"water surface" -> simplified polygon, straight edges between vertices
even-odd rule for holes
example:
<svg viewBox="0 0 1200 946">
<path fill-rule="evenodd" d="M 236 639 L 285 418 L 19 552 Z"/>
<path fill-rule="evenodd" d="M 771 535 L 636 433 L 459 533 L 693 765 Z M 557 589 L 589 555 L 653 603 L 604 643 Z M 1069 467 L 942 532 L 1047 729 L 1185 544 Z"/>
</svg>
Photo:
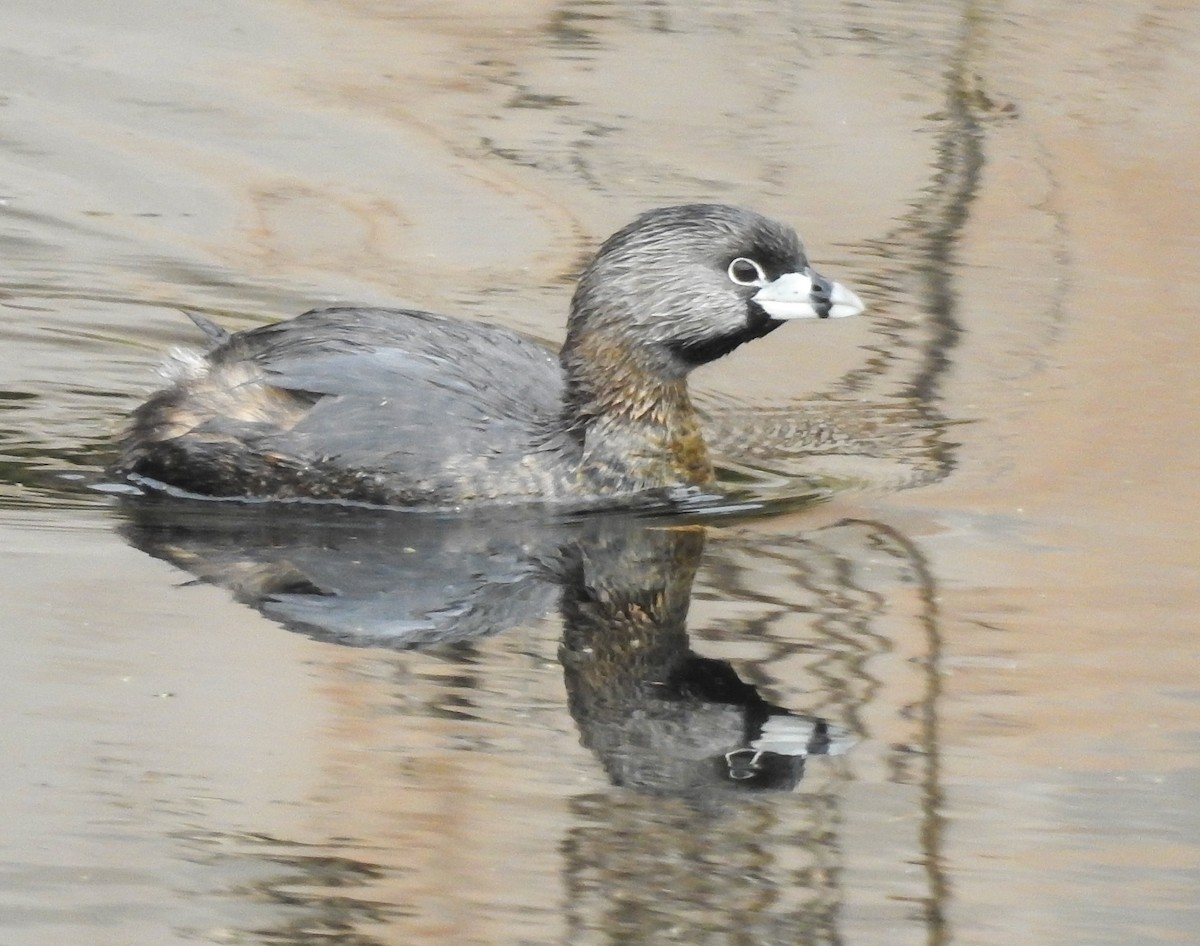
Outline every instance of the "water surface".
<svg viewBox="0 0 1200 946">
<path fill-rule="evenodd" d="M 610 2 L 396 4 L 361 2 L 42 4 L 17 0 L 0 12 L 0 538 L 6 611 L 0 699 L 7 724 L 0 943 L 125 943 L 1192 943 L 1200 872 L 1197 472 L 1200 204 L 1194 195 L 1200 15 L 1183 4 L 948 3 Z M 570 523 L 287 521 L 287 516 L 151 509 L 84 488 L 168 348 L 200 341 L 179 306 L 241 328 L 332 301 L 424 306 L 559 339 L 573 274 L 599 240 L 649 205 L 690 200 L 739 201 L 797 224 L 817 265 L 868 300 L 867 317 L 786 328 L 695 377 L 720 455 L 784 485 L 813 476 L 831 495 L 783 514 Z M 765 719 L 833 734 L 807 755 L 754 756 Z"/>
</svg>

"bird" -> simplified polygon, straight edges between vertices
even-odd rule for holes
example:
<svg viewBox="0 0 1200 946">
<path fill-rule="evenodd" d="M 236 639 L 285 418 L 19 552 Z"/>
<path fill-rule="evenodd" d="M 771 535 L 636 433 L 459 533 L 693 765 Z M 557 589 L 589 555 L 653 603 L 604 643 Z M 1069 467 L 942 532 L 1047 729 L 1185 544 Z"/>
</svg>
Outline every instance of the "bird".
<svg viewBox="0 0 1200 946">
<path fill-rule="evenodd" d="M 560 352 L 503 327 L 409 309 L 329 307 L 233 334 L 200 315 L 188 313 L 209 342 L 206 351 L 177 351 L 163 370 L 167 383 L 133 411 L 120 437 L 112 472 L 144 491 L 235 500 L 316 501 L 441 510 L 487 505 L 545 504 L 582 510 L 659 501 L 715 489 L 714 467 L 686 384 L 690 372 L 794 320 L 847 317 L 865 310 L 856 293 L 814 271 L 793 228 L 748 209 L 722 204 L 684 204 L 648 210 L 604 241 L 577 280 Z"/>
</svg>

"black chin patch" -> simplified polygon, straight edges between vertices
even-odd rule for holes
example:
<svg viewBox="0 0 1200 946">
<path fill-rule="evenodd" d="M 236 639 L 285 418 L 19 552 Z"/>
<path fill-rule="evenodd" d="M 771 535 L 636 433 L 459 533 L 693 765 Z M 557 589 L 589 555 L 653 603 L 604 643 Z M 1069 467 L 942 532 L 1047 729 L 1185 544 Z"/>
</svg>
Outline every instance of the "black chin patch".
<svg viewBox="0 0 1200 946">
<path fill-rule="evenodd" d="M 784 321 L 772 319 L 761 306 L 749 299 L 747 306 L 747 319 L 743 327 L 732 333 L 684 342 L 674 342 L 669 345 L 669 349 L 673 355 L 692 368 L 714 361 L 728 354 L 743 344 L 766 335 L 782 325 Z"/>
</svg>

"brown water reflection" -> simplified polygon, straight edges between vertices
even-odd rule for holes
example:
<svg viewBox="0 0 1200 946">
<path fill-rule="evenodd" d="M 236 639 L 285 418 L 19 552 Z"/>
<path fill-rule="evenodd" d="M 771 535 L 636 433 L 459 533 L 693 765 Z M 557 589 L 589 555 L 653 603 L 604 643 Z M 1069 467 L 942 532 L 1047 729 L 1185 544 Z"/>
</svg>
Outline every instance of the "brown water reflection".
<svg viewBox="0 0 1200 946">
<path fill-rule="evenodd" d="M 48 4 L 9 0 L 0 18 L 0 553 L 6 631 L 0 638 L 0 707 L 6 726 L 0 942 L 535 942 L 1168 943 L 1194 940 L 1200 845 L 1195 619 L 1200 582 L 1196 443 L 1200 201 L 1195 197 L 1200 10 L 1178 3 L 778 2 L 533 2 L 524 4 L 339 2 Z M 667 757 L 651 700 L 622 715 L 563 669 L 563 580 L 605 565 L 582 545 L 525 536 L 503 547 L 450 531 L 387 605 L 433 613 L 453 595 L 440 624 L 491 630 L 409 652 L 281 632 L 300 615 L 269 611 L 260 592 L 354 591 L 277 536 L 257 553 L 160 529 L 155 560 L 120 537 L 121 509 L 57 473 L 96 474 L 115 426 L 148 387 L 163 350 L 196 341 L 174 306 L 198 308 L 235 329 L 327 302 L 415 305 L 487 319 L 557 339 L 573 271 L 598 240 L 649 205 L 694 199 L 739 201 L 798 224 L 814 260 L 862 292 L 869 316 L 776 335 L 696 377 L 715 443 L 733 477 L 745 465 L 789 488 L 795 474 L 822 477 L 833 498 L 787 515 L 710 522 L 673 660 L 726 666 L 768 706 L 850 728 L 859 742 L 838 758 L 812 757 L 792 790 L 722 795 L 710 804 L 648 784 L 688 766 L 650 767 L 624 740 Z M 351 560 L 380 561 L 358 537 Z M 704 709 L 723 726 L 744 710 Z"/>
</svg>

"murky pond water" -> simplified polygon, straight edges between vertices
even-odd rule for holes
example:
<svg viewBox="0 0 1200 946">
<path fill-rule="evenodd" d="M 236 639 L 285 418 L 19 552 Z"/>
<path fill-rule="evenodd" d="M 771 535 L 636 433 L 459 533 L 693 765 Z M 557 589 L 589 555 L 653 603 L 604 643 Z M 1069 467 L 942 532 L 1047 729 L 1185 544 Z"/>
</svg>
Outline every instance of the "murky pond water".
<svg viewBox="0 0 1200 946">
<path fill-rule="evenodd" d="M 424 3 L 340 2 L 49 4 L 10 0 L 0 12 L 0 542 L 3 580 L 0 943 L 1190 943 L 1200 928 L 1200 547 L 1199 347 L 1200 11 L 1187 4 L 896 2 L 636 2 Z M 425 306 L 559 339 L 573 273 L 597 241 L 648 206 L 690 200 L 741 202 L 797 224 L 820 268 L 859 290 L 871 309 L 855 321 L 792 326 L 696 375 L 713 442 L 732 469 L 755 468 L 768 497 L 811 475 L 830 495 L 782 512 L 674 519 L 607 516 L 580 522 L 287 512 L 136 502 L 86 489 L 166 350 L 200 341 L 179 306 L 241 328 L 332 301 Z"/>
</svg>

